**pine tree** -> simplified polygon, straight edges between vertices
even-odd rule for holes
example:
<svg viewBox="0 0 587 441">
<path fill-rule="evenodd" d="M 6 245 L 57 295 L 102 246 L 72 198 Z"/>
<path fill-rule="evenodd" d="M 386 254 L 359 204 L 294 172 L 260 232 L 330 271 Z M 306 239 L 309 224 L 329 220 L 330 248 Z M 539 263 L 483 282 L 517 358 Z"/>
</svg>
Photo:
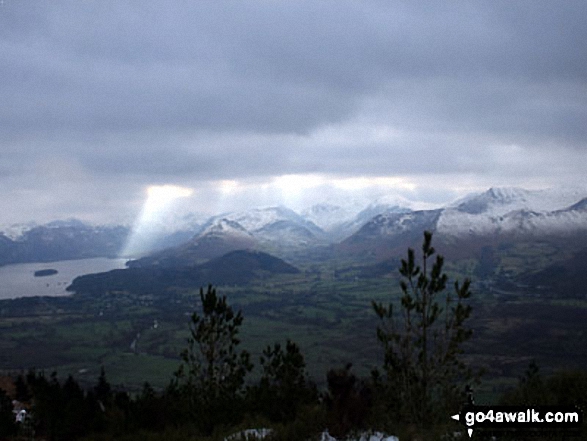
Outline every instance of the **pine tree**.
<svg viewBox="0 0 587 441">
<path fill-rule="evenodd" d="M 241 312 L 235 313 L 224 297 L 218 296 L 210 284 L 206 293 L 200 288 L 201 314 L 196 311 L 192 314 L 187 348 L 181 354 L 183 363 L 176 374 L 179 382 L 183 383 L 182 389 L 187 397 L 192 414 L 199 419 L 203 432 L 210 433 L 216 424 L 235 421 L 239 412 L 239 403 L 242 399 L 242 391 L 246 374 L 251 370 L 250 355 L 247 351 L 238 351 L 239 340 L 238 333 L 243 320 Z"/>
<path fill-rule="evenodd" d="M 363 429 L 367 419 L 371 405 L 372 390 L 360 380 L 351 372 L 352 364 L 348 363 L 343 369 L 330 369 L 327 373 L 327 382 L 328 390 L 324 397 L 324 402 L 328 412 L 327 416 L 329 433 L 335 437 L 341 439 L 347 437 L 350 431 Z"/>
<path fill-rule="evenodd" d="M 280 343 L 276 343 L 272 346 L 267 346 L 259 360 L 263 371 L 259 384 L 251 389 L 249 393 L 253 409 L 259 411 L 275 422 L 293 421 L 302 406 L 317 401 L 318 394 L 315 385 L 309 381 L 304 358 L 297 344 L 288 339 L 284 350 Z"/>
<path fill-rule="evenodd" d="M 16 428 L 15 419 L 13 411 L 12 401 L 3 389 L 0 389 L 0 439 L 7 438 L 15 434 L 16 434 Z"/>
<path fill-rule="evenodd" d="M 97 400 L 101 403 L 101 407 L 106 408 L 110 403 L 112 396 L 111 386 L 107 380 L 104 367 L 102 366 L 100 371 L 100 375 L 98 379 L 98 382 L 94 388 L 94 392 Z"/>
<path fill-rule="evenodd" d="M 452 410 L 458 410 L 465 384 L 473 380 L 473 373 L 461 360 L 462 344 L 469 339 L 473 332 L 464 325 L 471 313 L 471 306 L 465 303 L 470 297 L 470 280 L 466 278 L 462 285 L 456 280 L 453 295 L 446 288 L 449 277 L 443 272 L 444 258 L 437 254 L 434 263 L 430 262 L 436 251 L 431 245 L 432 234 L 426 230 L 422 247 L 422 266 L 417 265 L 414 249 L 409 248 L 406 260 L 402 259 L 400 271 L 401 277 L 400 285 L 402 293 L 400 313 L 395 315 L 392 303 L 386 306 L 373 301 L 372 305 L 382 324 L 377 329 L 377 336 L 384 349 L 384 378 L 378 379 L 386 389 L 389 403 L 393 403 L 397 418 L 404 422 L 427 426 L 446 416 Z"/>
</svg>

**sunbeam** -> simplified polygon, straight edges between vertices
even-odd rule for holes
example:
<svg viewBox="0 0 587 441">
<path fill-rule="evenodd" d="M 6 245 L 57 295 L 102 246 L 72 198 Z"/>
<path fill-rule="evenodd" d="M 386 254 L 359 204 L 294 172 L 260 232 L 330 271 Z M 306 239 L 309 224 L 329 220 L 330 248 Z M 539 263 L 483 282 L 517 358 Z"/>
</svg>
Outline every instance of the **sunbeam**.
<svg viewBox="0 0 587 441">
<path fill-rule="evenodd" d="M 133 227 L 132 231 L 126 244 L 121 253 L 121 257 L 137 257 L 142 255 L 152 249 L 157 240 L 162 237 L 165 231 L 164 221 L 166 216 L 172 212 L 174 203 L 179 199 L 188 197 L 193 194 L 193 190 L 189 188 L 171 185 L 156 185 L 148 187 L 146 191 L 147 195 L 146 199 L 140 214 Z"/>
</svg>

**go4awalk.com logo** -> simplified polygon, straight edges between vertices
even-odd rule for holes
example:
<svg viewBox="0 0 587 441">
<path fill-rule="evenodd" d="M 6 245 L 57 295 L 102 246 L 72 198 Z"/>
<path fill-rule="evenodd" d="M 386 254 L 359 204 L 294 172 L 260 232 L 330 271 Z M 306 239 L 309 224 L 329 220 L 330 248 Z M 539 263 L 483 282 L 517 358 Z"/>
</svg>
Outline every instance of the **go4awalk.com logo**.
<svg viewBox="0 0 587 441">
<path fill-rule="evenodd" d="M 452 415 L 452 419 L 458 421 L 467 428 L 467 432 L 471 438 L 474 429 L 505 430 L 531 430 L 535 431 L 546 430 L 550 431 L 557 430 L 578 431 L 583 423 L 583 412 L 576 406 L 487 406 L 465 405 L 458 414 Z"/>
</svg>

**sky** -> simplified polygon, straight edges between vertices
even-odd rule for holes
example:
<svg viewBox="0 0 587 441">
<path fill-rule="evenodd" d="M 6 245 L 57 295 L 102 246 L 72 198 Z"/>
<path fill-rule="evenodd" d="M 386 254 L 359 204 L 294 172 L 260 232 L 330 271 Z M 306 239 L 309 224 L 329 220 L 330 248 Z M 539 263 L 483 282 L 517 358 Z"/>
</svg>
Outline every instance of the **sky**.
<svg viewBox="0 0 587 441">
<path fill-rule="evenodd" d="M 587 3 L 583 1 L 354 1 L 336 0 L 256 1 L 121 1 L 4 0 L 0 2 L 0 204 L 0 224 L 74 218 L 97 223 L 130 222 L 144 214 L 154 188 L 175 188 L 168 198 L 179 197 L 190 210 L 209 214 L 281 203 L 297 210 L 318 202 L 342 203 L 348 199 L 368 200 L 383 195 L 397 195 L 424 205 L 443 204 L 469 193 L 500 185 L 532 188 L 586 185 L 587 153 Z"/>
</svg>

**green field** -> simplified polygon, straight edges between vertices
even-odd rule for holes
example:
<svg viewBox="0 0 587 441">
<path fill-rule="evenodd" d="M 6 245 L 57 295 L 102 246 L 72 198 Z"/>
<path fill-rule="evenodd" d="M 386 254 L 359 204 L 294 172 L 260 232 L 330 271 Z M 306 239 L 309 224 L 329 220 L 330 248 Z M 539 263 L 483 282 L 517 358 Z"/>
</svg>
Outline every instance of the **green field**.
<svg viewBox="0 0 587 441">
<path fill-rule="evenodd" d="M 32 298 L 0 302 L 0 369 L 11 372 L 33 368 L 58 372 L 61 377 L 72 373 L 82 383 L 93 384 L 103 365 L 111 384 L 137 391 L 146 380 L 156 387 L 165 387 L 180 364 L 178 355 L 184 347 L 189 331 L 189 316 L 199 306 L 198 290 L 170 288 L 156 294 L 140 295 L 123 292 L 102 293 L 97 295 L 77 294 L 67 298 Z M 319 385 L 324 385 L 326 370 L 353 362 L 355 372 L 365 376 L 382 362 L 382 352 L 376 338 L 377 318 L 371 307 L 371 300 L 397 303 L 400 295 L 397 278 L 391 268 L 389 277 L 361 278 L 351 271 L 344 272 L 325 265 L 319 272 L 265 277 L 245 286 L 217 286 L 218 294 L 227 296 L 230 305 L 243 311 L 244 319 L 241 334 L 242 345 L 253 354 L 253 362 L 257 364 L 261 352 L 267 345 L 290 338 L 299 344 L 305 356 L 309 372 Z M 530 361 L 535 359 L 545 372 L 587 365 L 584 324 L 587 318 L 587 301 L 572 299 L 538 297 L 531 293 L 498 291 L 484 282 L 473 285 L 473 314 L 469 323 L 474 332 L 472 340 L 467 343 L 465 356 L 472 365 L 484 368 L 486 372 L 482 390 L 489 397 L 516 382 Z M 461 261 L 446 268 L 451 276 L 460 278 L 476 269 L 471 261 Z"/>
</svg>

